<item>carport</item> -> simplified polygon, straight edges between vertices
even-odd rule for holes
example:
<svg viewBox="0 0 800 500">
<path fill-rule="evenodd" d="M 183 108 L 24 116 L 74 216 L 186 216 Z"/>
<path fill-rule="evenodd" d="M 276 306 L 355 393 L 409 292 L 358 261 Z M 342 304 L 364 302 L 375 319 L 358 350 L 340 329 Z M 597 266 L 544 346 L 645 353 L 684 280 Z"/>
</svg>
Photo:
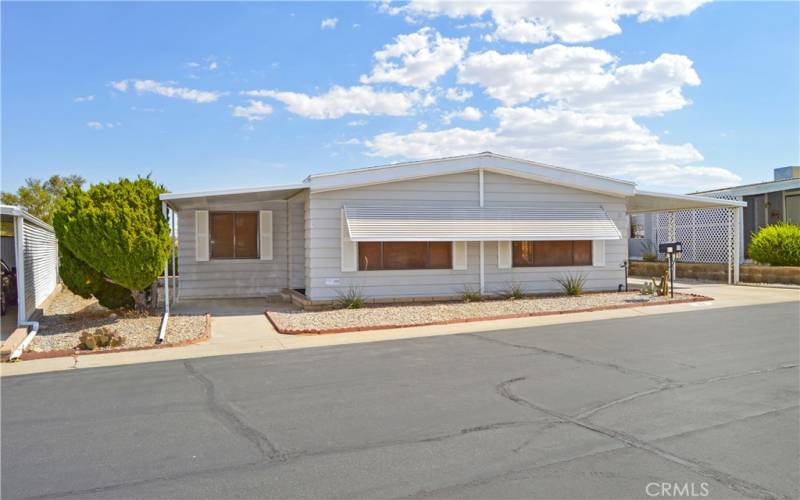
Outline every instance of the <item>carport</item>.
<svg viewBox="0 0 800 500">
<path fill-rule="evenodd" d="M 54 291 L 58 282 L 58 249 L 54 228 L 17 206 L 0 205 L 1 238 L 0 257 L 16 274 L 16 304 L 8 309 L 7 313 L 2 318 L 2 353 L 7 354 L 14 349 L 24 348 L 26 339 L 32 338 L 38 328 L 35 318 L 41 307 Z"/>
</svg>

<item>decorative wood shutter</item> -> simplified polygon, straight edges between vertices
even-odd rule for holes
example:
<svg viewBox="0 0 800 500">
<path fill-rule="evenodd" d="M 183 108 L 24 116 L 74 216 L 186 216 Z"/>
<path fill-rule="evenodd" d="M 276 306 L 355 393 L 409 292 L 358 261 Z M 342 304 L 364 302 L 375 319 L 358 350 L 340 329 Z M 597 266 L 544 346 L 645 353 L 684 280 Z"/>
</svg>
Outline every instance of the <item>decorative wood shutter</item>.
<svg viewBox="0 0 800 500">
<path fill-rule="evenodd" d="M 497 263 L 499 269 L 508 269 L 512 267 L 512 241 L 497 241 L 498 255 L 498 265 Z"/>
<path fill-rule="evenodd" d="M 273 260 L 273 215 L 272 211 L 262 210 L 259 213 L 260 245 L 260 260 Z"/>
<path fill-rule="evenodd" d="M 453 241 L 452 244 L 452 269 L 457 270 L 467 270 L 467 241 Z"/>
<path fill-rule="evenodd" d="M 209 213 L 205 210 L 199 210 L 195 212 L 196 261 L 200 262 L 209 260 Z"/>
<path fill-rule="evenodd" d="M 606 265 L 605 246 L 605 240 L 592 240 L 592 265 L 596 267 L 602 267 Z"/>
<path fill-rule="evenodd" d="M 354 272 L 357 270 L 358 258 L 358 251 L 356 242 L 351 241 L 348 229 L 344 209 L 342 209 L 341 214 L 341 272 Z"/>
</svg>

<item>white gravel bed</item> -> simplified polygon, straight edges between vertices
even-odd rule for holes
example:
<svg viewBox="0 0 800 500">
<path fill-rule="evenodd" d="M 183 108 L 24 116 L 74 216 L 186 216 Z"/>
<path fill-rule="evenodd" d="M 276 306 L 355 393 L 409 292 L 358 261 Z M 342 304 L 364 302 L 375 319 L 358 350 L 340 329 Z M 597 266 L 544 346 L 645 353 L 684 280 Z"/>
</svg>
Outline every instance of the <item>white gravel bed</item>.
<svg viewBox="0 0 800 500">
<path fill-rule="evenodd" d="M 647 296 L 636 292 L 596 293 L 575 297 L 566 296 L 500 300 L 464 303 L 459 302 L 368 307 L 360 309 L 342 309 L 314 312 L 293 311 L 295 312 L 270 311 L 270 315 L 280 328 L 291 331 L 315 331 L 348 328 L 358 328 L 394 325 L 410 326 L 444 321 L 494 317 L 519 314 L 555 312 L 613 306 L 665 302 L 670 301 L 668 297 Z M 675 300 L 686 299 L 689 295 L 675 293 Z"/>
<path fill-rule="evenodd" d="M 95 299 L 84 299 L 64 289 L 47 305 L 39 322 L 40 326 L 39 332 L 28 347 L 28 351 L 41 352 L 75 349 L 80 343 L 80 335 L 85 330 L 93 330 L 100 327 L 106 327 L 126 338 L 121 348 L 142 347 L 153 346 L 158 335 L 161 322 L 161 315 L 141 315 L 131 312 L 115 312 L 98 305 Z M 206 329 L 206 319 L 204 315 L 170 315 L 165 338 L 165 343 L 175 343 L 189 340 L 202 336 Z"/>
</svg>

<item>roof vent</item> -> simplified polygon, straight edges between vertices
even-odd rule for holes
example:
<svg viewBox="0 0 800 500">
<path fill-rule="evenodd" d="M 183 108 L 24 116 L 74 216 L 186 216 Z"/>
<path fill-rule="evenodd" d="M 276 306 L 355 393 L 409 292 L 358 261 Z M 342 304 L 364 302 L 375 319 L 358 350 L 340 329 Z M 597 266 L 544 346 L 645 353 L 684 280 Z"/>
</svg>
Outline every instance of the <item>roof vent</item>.
<svg viewBox="0 0 800 500">
<path fill-rule="evenodd" d="M 800 178 L 800 166 L 787 166 L 787 167 L 774 168 L 774 180 L 777 181 L 793 179 L 797 179 Z"/>
</svg>

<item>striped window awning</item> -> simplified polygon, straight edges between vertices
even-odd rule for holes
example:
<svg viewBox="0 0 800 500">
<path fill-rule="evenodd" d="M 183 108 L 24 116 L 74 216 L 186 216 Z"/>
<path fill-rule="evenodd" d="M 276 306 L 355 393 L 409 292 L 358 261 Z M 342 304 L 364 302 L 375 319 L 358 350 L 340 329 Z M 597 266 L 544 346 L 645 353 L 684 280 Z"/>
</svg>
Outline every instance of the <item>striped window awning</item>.
<svg viewBox="0 0 800 500">
<path fill-rule="evenodd" d="M 534 240 L 616 240 L 623 236 L 605 210 L 599 206 L 575 206 L 551 204 L 539 207 L 494 207 L 490 208 L 466 207 L 384 207 L 348 206 L 343 208 L 351 241 L 511 241 Z"/>
</svg>

